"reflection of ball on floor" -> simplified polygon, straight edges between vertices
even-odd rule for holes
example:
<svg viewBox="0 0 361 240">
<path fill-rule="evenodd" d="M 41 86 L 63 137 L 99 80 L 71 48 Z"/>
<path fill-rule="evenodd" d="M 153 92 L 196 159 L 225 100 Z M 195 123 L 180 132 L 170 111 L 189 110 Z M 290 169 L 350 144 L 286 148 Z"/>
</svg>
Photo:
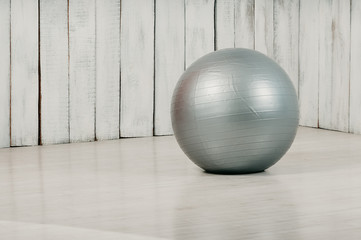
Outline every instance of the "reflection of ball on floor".
<svg viewBox="0 0 361 240">
<path fill-rule="evenodd" d="M 218 173 L 249 173 L 262 171 L 273 165 L 286 153 L 293 141 L 297 131 L 299 114 L 297 96 L 293 84 L 283 69 L 271 59 L 256 51 L 245 49 L 224 49 L 206 55 L 198 60 L 189 67 L 180 78 L 173 94 L 171 115 L 174 133 L 180 146 L 186 154 L 195 164 L 209 172 Z"/>
</svg>

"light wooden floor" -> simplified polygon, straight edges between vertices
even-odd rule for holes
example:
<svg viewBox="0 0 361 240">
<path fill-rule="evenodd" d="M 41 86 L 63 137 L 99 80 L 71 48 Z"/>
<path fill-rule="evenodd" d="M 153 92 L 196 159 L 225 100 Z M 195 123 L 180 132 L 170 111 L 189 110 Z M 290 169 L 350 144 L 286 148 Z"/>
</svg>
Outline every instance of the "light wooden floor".
<svg viewBox="0 0 361 240">
<path fill-rule="evenodd" d="M 106 240 L 111 239 L 361 239 L 361 136 L 308 128 L 300 128 L 296 140 L 291 149 L 282 160 L 264 173 L 245 175 L 213 175 L 204 173 L 187 159 L 178 147 L 173 137 L 164 137 L 125 139 L 113 141 L 38 147 L 4 149 L 0 150 L 0 240 L 17 239 L 85 239 L 89 240 L 98 239 Z"/>
</svg>

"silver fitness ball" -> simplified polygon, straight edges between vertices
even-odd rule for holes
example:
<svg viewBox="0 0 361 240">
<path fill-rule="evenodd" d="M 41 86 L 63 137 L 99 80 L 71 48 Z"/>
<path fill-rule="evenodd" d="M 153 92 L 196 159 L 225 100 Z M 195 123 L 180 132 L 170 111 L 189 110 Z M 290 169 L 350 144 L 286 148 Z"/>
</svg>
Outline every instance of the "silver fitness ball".
<svg viewBox="0 0 361 240">
<path fill-rule="evenodd" d="M 178 82 L 173 94 L 171 109 L 172 124 L 175 136 L 180 146 L 185 153 L 194 163 L 208 172 L 224 174 L 251 173 L 263 171 L 277 162 L 289 149 L 295 137 L 298 128 L 299 114 L 297 95 L 293 84 L 283 69 L 274 61 L 260 52 L 247 49 L 223 49 L 206 55 L 196 61 L 183 73 Z"/>
</svg>

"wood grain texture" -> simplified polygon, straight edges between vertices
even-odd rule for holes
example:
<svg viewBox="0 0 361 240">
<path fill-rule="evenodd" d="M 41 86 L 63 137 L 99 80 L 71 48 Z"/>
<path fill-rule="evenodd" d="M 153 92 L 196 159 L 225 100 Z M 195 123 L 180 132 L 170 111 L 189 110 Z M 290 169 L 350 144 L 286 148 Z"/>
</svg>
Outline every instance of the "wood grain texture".
<svg viewBox="0 0 361 240">
<path fill-rule="evenodd" d="M 0 3 L 0 66 L 0 123 L 0 147 L 10 147 L 10 0 L 1 0 Z"/>
<path fill-rule="evenodd" d="M 352 1 L 351 18 L 351 41 L 350 76 L 350 124 L 349 128 L 350 132 L 355 133 L 361 134 L 361 87 L 361 83 L 360 79 L 361 75 L 361 66 L 360 68 L 361 60 L 361 30 L 360 26 L 361 20 L 361 1 Z"/>
<path fill-rule="evenodd" d="M 216 18 L 215 16 L 216 22 L 216 49 L 231 48 L 235 47 L 235 0 L 224 0 L 222 1 L 216 1 Z"/>
<path fill-rule="evenodd" d="M 95 139 L 95 98 L 96 94 L 95 55 L 95 0 L 69 0 L 69 62 L 70 104 L 70 141 L 74 142 L 91 141 Z"/>
<path fill-rule="evenodd" d="M 294 85 L 296 89 L 296 93 L 298 90 L 298 50 L 299 28 L 299 0 L 291 0 L 287 1 L 281 0 L 274 0 L 274 58 L 284 69 L 288 74 Z"/>
<path fill-rule="evenodd" d="M 38 54 L 38 0 L 13 0 L 11 3 L 11 146 L 17 146 L 38 145 Z"/>
<path fill-rule="evenodd" d="M 210 52 L 214 51 L 214 0 L 185 0 L 186 5 L 185 6 L 186 15 L 185 19 L 186 39 L 186 47 L 185 51 L 186 65 L 187 67 L 200 57 Z"/>
<path fill-rule="evenodd" d="M 272 58 L 273 56 L 273 33 L 274 29 L 273 24 L 273 1 L 267 0 L 256 0 L 255 3 L 255 50 L 259 51 Z"/>
<path fill-rule="evenodd" d="M 300 22 L 299 45 L 299 96 L 300 118 L 300 125 L 314 127 L 318 127 L 318 110 L 319 78 L 319 36 L 319 14 L 320 0 L 302 0 L 300 3 Z"/>
<path fill-rule="evenodd" d="M 0 232 L 1 240 L 207 240 L 358 240 L 361 235 L 361 150 L 360 146 L 361 136 L 351 134 L 300 127 L 292 147 L 278 163 L 261 173 L 240 175 L 226 175 L 206 174 L 186 157 L 173 136 L 127 139 L 89 143 L 7 149 L 0 150 Z"/>
<path fill-rule="evenodd" d="M 319 22 L 320 22 L 319 29 L 319 61 L 318 65 L 319 71 L 319 126 L 326 127 L 326 119 L 330 114 L 327 112 L 331 111 L 331 105 L 327 102 L 331 99 L 331 95 L 332 75 L 332 47 L 333 43 L 332 38 L 332 1 L 320 1 L 320 13 Z"/>
<path fill-rule="evenodd" d="M 255 45 L 255 0 L 243 0 L 239 1 L 235 0 L 235 47 L 240 48 L 245 48 L 254 49 Z"/>
<path fill-rule="evenodd" d="M 154 1 L 130 0 L 122 0 L 121 3 L 121 104 L 120 131 L 121 137 L 153 136 L 153 104 L 154 82 Z"/>
<path fill-rule="evenodd" d="M 119 138 L 119 116 L 120 90 L 120 0 L 106 0 L 102 1 L 98 0 L 96 2 L 96 136 L 97 140 L 115 139 Z"/>
<path fill-rule="evenodd" d="M 349 69 L 350 47 L 350 1 L 334 0 L 332 2 L 322 1 L 322 8 L 324 12 L 320 14 L 321 18 L 320 33 L 320 56 L 322 56 L 319 66 L 320 71 L 319 104 L 319 126 L 322 128 L 344 131 L 348 132 L 349 100 Z"/>
<path fill-rule="evenodd" d="M 184 0 L 176 0 L 172 1 L 164 0 L 156 0 L 156 8 L 155 59 L 155 105 L 154 114 L 155 135 L 167 135 L 173 133 L 170 115 L 170 111 L 171 99 L 176 82 L 180 77 L 184 70 Z"/>
<path fill-rule="evenodd" d="M 40 0 L 40 54 L 41 76 L 41 130 L 42 144 L 52 144 L 65 143 L 69 142 L 69 108 L 68 104 L 69 100 L 69 94 L 68 90 L 69 86 L 68 73 L 68 11 L 67 0 L 52 1 L 46 0 Z"/>
<path fill-rule="evenodd" d="M 169 112 L 169 104 L 174 85 L 184 69 L 200 57 L 216 49 L 235 47 L 253 48 L 275 59 L 288 73 L 299 94 L 301 125 L 361 133 L 361 83 L 358 78 L 361 74 L 361 32 L 359 24 L 361 20 L 361 3 L 357 0 L 269 0 L 177 0 L 173 1 L 159 0 L 105 0 L 26 0 L 0 0 L 0 147 L 37 145 L 40 132 L 42 144 L 49 144 L 111 139 L 129 137 L 172 134 Z M 41 105 L 41 113 L 38 112 L 39 100 Z"/>
<path fill-rule="evenodd" d="M 338 0 L 333 0 L 333 22 L 332 26 L 333 36 L 333 57 L 332 74 L 333 78 L 332 87 L 332 98 L 329 102 L 331 105 L 331 126 L 327 128 L 347 132 L 349 127 L 349 108 L 350 66 L 350 1 Z M 320 124 L 322 127 L 322 120 Z"/>
</svg>

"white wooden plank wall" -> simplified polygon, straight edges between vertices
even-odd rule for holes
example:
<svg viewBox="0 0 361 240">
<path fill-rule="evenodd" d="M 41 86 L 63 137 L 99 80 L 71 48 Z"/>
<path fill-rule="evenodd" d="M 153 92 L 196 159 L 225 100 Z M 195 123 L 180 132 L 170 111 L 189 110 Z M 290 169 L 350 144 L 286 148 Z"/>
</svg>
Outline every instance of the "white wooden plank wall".
<svg viewBox="0 0 361 240">
<path fill-rule="evenodd" d="M 332 8 L 333 23 L 332 27 L 333 35 L 332 78 L 332 101 L 328 101 L 331 106 L 331 112 L 332 114 L 329 119 L 331 119 L 330 125 L 325 124 L 326 128 L 338 130 L 345 132 L 349 131 L 349 112 L 350 70 L 350 1 L 340 0 L 333 0 L 333 10 Z M 320 127 L 322 123 L 320 119 Z"/>
<path fill-rule="evenodd" d="M 222 1 L 216 1 L 216 10 L 215 17 L 216 23 L 215 21 L 216 27 L 216 48 L 217 50 L 225 48 L 235 48 L 235 0 L 224 0 Z"/>
<path fill-rule="evenodd" d="M 342 0 L 239 0 L 177 0 L 173 1 L 159 0 L 50 0 L 0 0 L 0 147 L 34 145 L 39 143 L 48 144 L 113 139 L 121 137 L 132 137 L 173 134 L 169 115 L 171 96 L 176 82 L 186 67 L 202 56 L 217 49 L 233 47 L 253 48 L 275 59 L 288 73 L 299 94 L 301 125 L 361 133 L 361 84 L 359 80 L 361 59 L 361 5 L 360 1 Z"/>
<path fill-rule="evenodd" d="M 298 88 L 298 56 L 299 22 L 299 0 L 274 0 L 274 43 L 274 58 L 284 69 L 288 74 L 294 84 L 297 92 Z"/>
<path fill-rule="evenodd" d="M 333 20 L 332 29 L 333 50 L 332 57 L 332 98 L 328 101 L 331 106 L 331 113 L 326 121 L 320 120 L 320 127 L 329 128 L 342 131 L 348 131 L 349 125 L 349 118 L 343 116 L 349 116 L 349 78 L 350 64 L 349 65 L 350 56 L 350 2 L 342 0 L 333 0 L 332 13 Z"/>
<path fill-rule="evenodd" d="M 185 45 L 186 49 L 185 51 L 186 67 L 190 66 L 195 60 L 204 55 L 213 51 L 215 47 L 214 40 L 214 0 L 186 0 L 185 11 L 185 18 L 186 40 Z"/>
<path fill-rule="evenodd" d="M 335 0 L 328 2 L 322 2 L 323 14 L 324 18 L 320 20 L 320 42 L 320 55 L 322 59 L 319 64 L 320 73 L 319 84 L 319 126 L 322 128 L 344 131 L 348 131 L 349 121 L 349 73 L 350 67 L 349 63 L 350 53 L 350 2 L 342 0 Z"/>
<path fill-rule="evenodd" d="M 234 12 L 235 20 L 235 47 L 240 48 L 245 48 L 254 49 L 255 45 L 255 0 L 243 0 L 239 1 L 235 0 L 235 14 Z"/>
<path fill-rule="evenodd" d="M 336 25 L 333 32 L 333 62 L 332 69 L 333 83 L 332 92 L 333 98 L 331 103 L 332 107 L 331 125 L 326 125 L 327 128 L 338 130 L 345 132 L 349 131 L 349 97 L 350 85 L 349 81 L 350 77 L 350 12 L 350 2 L 342 0 L 334 0 L 333 5 L 333 18 Z"/>
<path fill-rule="evenodd" d="M 0 147 L 10 147 L 10 0 L 0 0 L 0 110 Z"/>
<path fill-rule="evenodd" d="M 185 4 L 184 0 L 176 0 L 172 1 L 166 0 L 156 0 L 156 7 L 155 46 L 155 100 L 154 119 L 155 135 L 168 135 L 173 133 L 170 117 L 170 103 L 174 88 L 177 81 L 183 72 L 185 67 L 184 62 L 184 8 Z"/>
<path fill-rule="evenodd" d="M 361 134 L 361 66 L 360 68 L 361 62 L 361 26 L 360 28 L 361 20 L 361 1 L 356 1 L 352 1 L 351 18 L 351 43 L 350 72 L 350 132 Z"/>
<path fill-rule="evenodd" d="M 153 136 L 153 122 L 154 66 L 154 2 L 151 0 L 121 0 L 121 90 L 120 131 L 121 137 Z"/>
<path fill-rule="evenodd" d="M 273 1 L 265 0 L 256 0 L 255 3 L 255 50 L 259 51 L 272 58 L 273 58 L 273 34 L 274 30 L 273 21 Z"/>
<path fill-rule="evenodd" d="M 300 2 L 300 12 L 299 59 L 299 96 L 300 118 L 300 125 L 318 127 L 318 113 L 319 75 L 319 46 L 320 42 L 319 37 L 319 23 L 320 0 L 304 0 Z"/>
<path fill-rule="evenodd" d="M 69 118 L 70 124 L 70 141 L 74 142 L 91 141 L 95 139 L 95 111 L 96 81 L 95 70 L 96 66 L 95 59 L 95 0 L 69 0 L 69 68 L 70 98 L 70 114 Z"/>
<path fill-rule="evenodd" d="M 319 92 L 318 96 L 319 100 L 319 114 L 318 118 L 319 126 L 325 127 L 324 121 L 328 114 L 331 110 L 331 90 L 330 86 L 332 86 L 332 47 L 333 43 L 332 36 L 332 1 L 320 1 L 320 5 L 319 10 L 320 10 L 319 21 L 319 60 L 318 64 L 319 78 Z"/>
<path fill-rule="evenodd" d="M 69 142 L 69 100 L 68 59 L 68 4 L 67 0 L 40 0 L 40 54 L 41 76 L 41 140 L 42 144 L 50 144 L 65 143 Z"/>
<path fill-rule="evenodd" d="M 120 0 L 96 0 L 96 136 L 97 140 L 115 139 L 119 138 L 119 112 L 120 90 Z"/>
<path fill-rule="evenodd" d="M 17 146 L 38 145 L 38 53 L 38 0 L 12 0 L 11 3 L 11 146 Z"/>
</svg>

